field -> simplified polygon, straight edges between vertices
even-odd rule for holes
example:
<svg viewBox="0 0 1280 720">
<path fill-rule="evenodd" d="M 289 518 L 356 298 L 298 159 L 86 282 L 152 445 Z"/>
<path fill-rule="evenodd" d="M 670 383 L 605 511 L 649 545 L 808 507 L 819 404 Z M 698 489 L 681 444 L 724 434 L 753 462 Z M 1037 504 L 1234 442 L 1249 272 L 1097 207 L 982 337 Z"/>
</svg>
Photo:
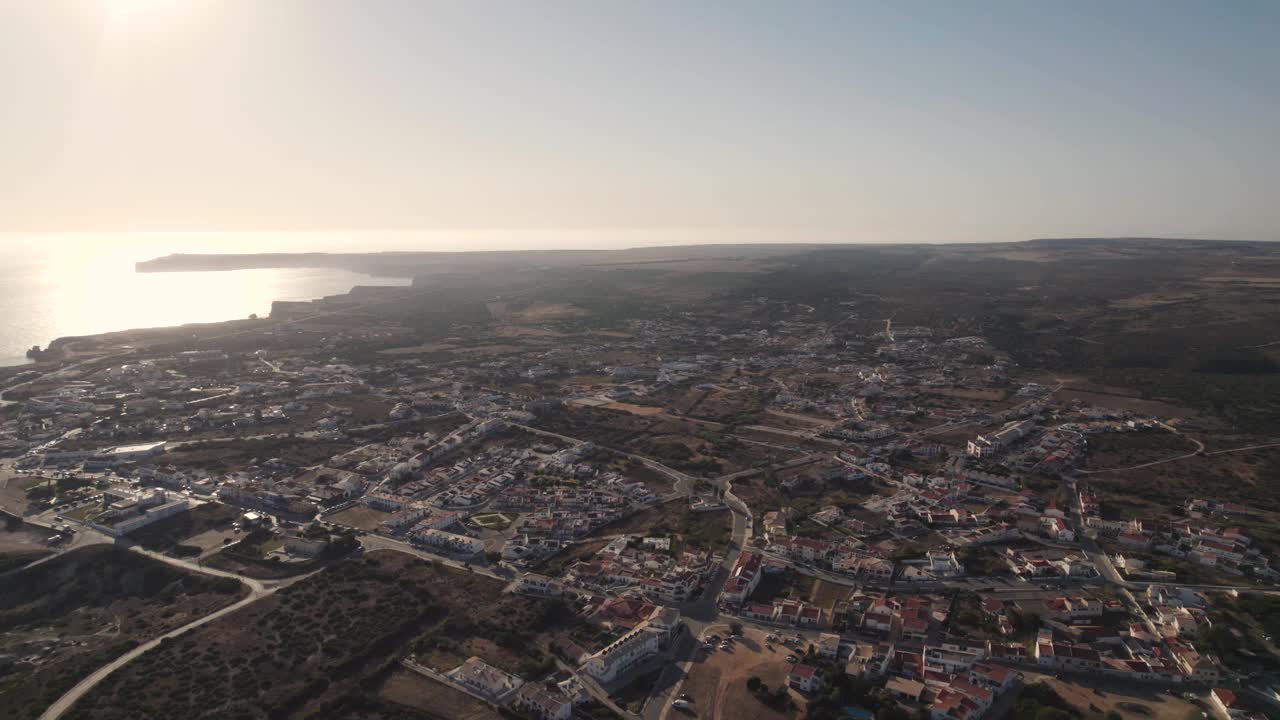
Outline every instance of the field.
<svg viewBox="0 0 1280 720">
<path fill-rule="evenodd" d="M 401 669 L 391 673 L 378 692 L 378 698 L 387 702 L 417 710 L 427 717 L 442 720 L 498 720 L 503 717 L 497 710 L 465 693 L 411 671 Z"/>
<path fill-rule="evenodd" d="M 150 652 L 111 677 L 73 709 L 71 717 L 92 718 L 176 717 L 257 718 L 324 716 L 379 687 L 397 659 L 413 648 L 451 663 L 471 638 L 488 637 L 504 642 L 498 651 L 483 653 L 487 660 L 518 667 L 535 660 L 540 636 L 527 629 L 551 622 L 564 623 L 561 605 L 501 593 L 501 582 L 423 562 L 409 555 L 386 551 L 342 561 L 307 579 Z"/>
<path fill-rule="evenodd" d="M 1075 399 L 1094 406 L 1112 408 L 1162 418 L 1185 418 L 1196 414 L 1191 409 L 1167 403 L 1138 397 L 1123 388 L 1096 386 L 1073 379 L 1068 379 L 1070 383 L 1054 394 L 1054 400 L 1068 402 Z"/>
<path fill-rule="evenodd" d="M 541 428 L 647 457 L 679 470 L 692 474 L 712 477 L 794 458 L 798 455 L 796 451 L 743 442 L 734 436 L 732 428 L 717 422 L 662 415 L 639 416 L 600 408 L 584 408 L 575 406 L 563 412 L 540 417 L 537 424 Z"/>
<path fill-rule="evenodd" d="M 323 463 L 333 456 L 351 450 L 353 445 L 343 442 L 318 441 L 313 439 L 280 437 L 266 440 L 243 440 L 229 443 L 221 442 L 199 443 L 165 453 L 165 462 L 184 469 L 198 469 L 213 473 L 232 471 L 246 468 L 252 459 L 278 457 L 287 462 L 300 466 L 308 466 Z"/>
<path fill-rule="evenodd" d="M 812 577 L 798 572 L 790 568 L 777 572 L 764 573 L 756 589 L 749 599 L 753 602 L 769 603 L 776 599 L 795 599 L 808 601 L 818 590 L 818 584 L 827 585 L 824 581 L 816 580 Z M 848 596 L 847 588 L 843 598 Z"/>
<path fill-rule="evenodd" d="M 1085 476 L 1083 482 L 1099 491 L 1104 516 L 1126 519 L 1131 515 L 1142 517 L 1164 516 L 1193 498 L 1242 503 L 1257 511 L 1272 513 L 1280 510 L 1280 446 L 1236 453 L 1192 457 L 1143 468 L 1102 472 Z M 1162 449 L 1135 448 L 1133 452 L 1150 457 L 1164 452 L 1167 458 L 1188 451 L 1180 439 L 1170 435 L 1160 442 L 1168 444 Z M 1248 440 L 1225 441 L 1211 438 L 1205 445 L 1210 449 L 1231 442 L 1248 443 Z M 1107 462 L 1123 461 L 1124 453 L 1108 452 Z"/>
<path fill-rule="evenodd" d="M 572 544 L 568 549 L 564 550 L 539 564 L 533 568 L 535 572 L 554 576 L 562 574 L 567 568 L 577 562 L 585 560 L 593 556 L 603 548 L 609 542 L 605 540 L 588 540 Z"/>
<path fill-rule="evenodd" d="M 1088 457 L 1084 469 L 1093 471 L 1127 467 L 1170 458 L 1194 452 L 1198 446 L 1186 437 L 1161 430 L 1150 430 L 1141 432 L 1119 433 L 1108 433 L 1091 436 L 1088 440 Z"/>
<path fill-rule="evenodd" d="M 192 574 L 109 545 L 78 549 L 0 583 L 0 654 L 13 654 L 19 659 L 14 671 L 0 678 L 0 702 L 9 718 L 34 718 L 83 676 L 146 640 L 183 625 L 239 599 L 247 591 L 239 582 Z"/>
<path fill-rule="evenodd" d="M 0 573 L 21 566 L 50 554 L 47 541 L 53 534 L 40 527 L 26 524 L 8 515 L 0 516 Z"/>
<path fill-rule="evenodd" d="M 680 536 L 688 547 L 720 552 L 727 549 L 732 530 L 732 517 L 728 509 L 698 513 L 691 511 L 686 503 L 677 500 L 663 505 L 647 508 L 598 529 L 594 535 L 635 534 L 658 535 L 676 534 Z"/>
<path fill-rule="evenodd" d="M 993 388 L 980 388 L 953 387 L 949 388 L 930 388 L 926 390 L 928 394 L 964 400 L 995 402 L 1001 402 L 1007 399 L 1009 393 L 1005 390 Z"/>
<path fill-rule="evenodd" d="M 378 529 L 381 523 L 394 514 L 372 508 L 362 504 L 358 503 L 339 512 L 325 517 L 326 521 L 346 526 L 362 529 L 368 531 L 373 531 Z"/>
<path fill-rule="evenodd" d="M 753 696 L 747 688 L 747 679 L 757 677 L 771 689 L 785 685 L 789 666 L 784 660 L 788 652 L 785 647 L 774 645 L 772 649 L 766 649 L 765 633 L 753 628 L 746 628 L 742 639 L 736 643 L 734 649 L 726 651 L 698 652 L 680 691 L 691 695 L 694 715 L 702 720 L 782 720 L 794 717 L 793 713 L 780 711 L 769 707 Z M 793 691 L 792 698 L 799 705 L 803 705 L 803 698 Z"/>
<path fill-rule="evenodd" d="M 1069 681 L 1035 673 L 1023 671 L 1024 683 L 1028 685 L 1039 682 L 1047 684 L 1068 704 L 1077 710 L 1085 718 L 1100 718 L 1113 710 L 1126 720 L 1190 720 L 1200 717 L 1200 713 L 1208 708 L 1185 700 L 1180 697 L 1132 683 L 1105 681 L 1092 681 L 1086 686 Z"/>
<path fill-rule="evenodd" d="M 207 533 L 217 534 L 224 531 L 230 536 L 231 525 L 242 515 L 239 509 L 218 503 L 206 503 L 197 506 L 186 512 L 164 519 L 131 534 L 130 539 L 147 548 L 158 552 L 171 553 L 180 545 L 199 546 L 187 541 Z M 215 544 L 222 544 L 219 539 Z"/>
<path fill-rule="evenodd" d="M 251 532 L 234 536 L 237 541 L 201 558 L 200 562 L 206 566 L 252 578 L 266 580 L 282 579 L 310 572 L 327 562 L 337 559 L 356 547 L 354 537 L 340 537 L 313 558 L 285 560 L 269 554 L 285 545 L 283 539 L 264 529 L 260 528 Z"/>
</svg>

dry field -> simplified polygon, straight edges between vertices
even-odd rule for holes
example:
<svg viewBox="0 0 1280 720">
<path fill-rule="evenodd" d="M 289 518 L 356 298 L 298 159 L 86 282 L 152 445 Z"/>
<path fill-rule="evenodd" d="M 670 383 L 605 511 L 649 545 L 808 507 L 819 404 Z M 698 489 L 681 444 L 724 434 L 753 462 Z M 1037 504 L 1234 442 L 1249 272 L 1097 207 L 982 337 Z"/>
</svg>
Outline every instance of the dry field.
<svg viewBox="0 0 1280 720">
<path fill-rule="evenodd" d="M 1008 396 L 1008 392 L 1004 390 L 995 388 L 965 388 L 955 387 L 953 388 L 928 388 L 926 392 L 933 395 L 970 400 L 978 400 L 994 402 L 1004 401 Z"/>
<path fill-rule="evenodd" d="M 1141 414 L 1165 418 L 1186 418 L 1196 415 L 1193 410 L 1163 402 L 1138 398 L 1121 389 L 1103 388 L 1086 385 L 1082 386 L 1073 383 L 1058 391 L 1054 396 L 1054 400 L 1065 401 L 1077 399 L 1094 406 L 1126 410 Z"/>
<path fill-rule="evenodd" d="M 383 512 L 362 504 L 358 504 L 332 515 L 326 516 L 327 521 L 342 525 L 370 531 L 377 529 L 382 521 L 390 517 L 392 513 Z"/>
<path fill-rule="evenodd" d="M 21 658 L 38 655 L 30 664 L 19 665 L 0 682 L 0 714 L 7 718 L 35 718 L 60 695 L 93 670 L 143 642 L 240 599 L 248 591 L 237 581 L 192 574 L 122 549 L 109 546 L 93 546 L 75 550 L 0 582 L 0 655 L 11 654 Z"/>
<path fill-rule="evenodd" d="M 1093 683 L 1088 687 L 1066 680 L 1024 671 L 1024 683 L 1028 685 L 1039 681 L 1047 683 L 1068 703 L 1075 707 L 1086 718 L 1098 718 L 1113 710 L 1117 712 L 1126 720 L 1188 720 L 1193 717 L 1198 718 L 1203 708 L 1180 697 L 1132 683 L 1109 682 L 1098 685 L 1096 693 Z"/>
<path fill-rule="evenodd" d="M 443 720 L 498 720 L 502 717 L 500 713 L 488 705 L 460 691 L 408 670 L 396 670 L 385 682 L 379 692 L 379 698 L 385 701 L 415 709 L 432 718 Z"/>
<path fill-rule="evenodd" d="M 680 691 L 692 697 L 692 714 L 702 720 L 789 720 L 794 715 L 770 708 L 754 697 L 747 689 L 747 680 L 753 676 L 757 677 L 771 689 L 785 684 L 790 665 L 784 661 L 790 650 L 777 644 L 766 650 L 765 633 L 753 628 L 746 628 L 742 639 L 737 642 L 732 650 L 715 650 L 709 653 L 698 652 Z M 803 707 L 803 697 L 794 691 L 791 695 L 799 706 Z M 716 626 L 722 636 L 728 628 Z M 669 717 L 680 717 L 673 712 Z"/>
</svg>

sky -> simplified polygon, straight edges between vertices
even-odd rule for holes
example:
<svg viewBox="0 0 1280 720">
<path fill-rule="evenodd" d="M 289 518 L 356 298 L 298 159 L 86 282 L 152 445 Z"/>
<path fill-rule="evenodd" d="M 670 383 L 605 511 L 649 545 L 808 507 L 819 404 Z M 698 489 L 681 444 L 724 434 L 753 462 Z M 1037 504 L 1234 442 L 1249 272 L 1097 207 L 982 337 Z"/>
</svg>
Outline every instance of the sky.
<svg viewBox="0 0 1280 720">
<path fill-rule="evenodd" d="M 1272 0 L 1048 2 L 676 1 L 186 0 L 0 0 L 0 232 L 441 230 L 446 229 L 681 229 L 690 240 L 741 229 L 772 240 L 884 242 L 1010 241 L 1034 237 L 1157 236 L 1280 240 L 1280 4 Z"/>
</svg>

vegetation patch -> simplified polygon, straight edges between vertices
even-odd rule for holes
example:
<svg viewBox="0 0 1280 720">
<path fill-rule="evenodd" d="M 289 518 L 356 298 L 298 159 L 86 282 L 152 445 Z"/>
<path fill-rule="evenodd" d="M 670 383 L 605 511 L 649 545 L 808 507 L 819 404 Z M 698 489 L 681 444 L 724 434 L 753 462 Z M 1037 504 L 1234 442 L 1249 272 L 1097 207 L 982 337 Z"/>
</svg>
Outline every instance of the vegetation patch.
<svg viewBox="0 0 1280 720">
<path fill-rule="evenodd" d="M 0 681 L 0 703 L 7 718 L 37 718 L 48 706 L 87 674 L 145 641 L 204 616 L 241 598 L 248 590 L 238 581 L 189 573 L 135 553 L 109 546 L 93 546 L 76 550 L 0 582 L 0 653 L 17 657 L 16 665 Z"/>
</svg>

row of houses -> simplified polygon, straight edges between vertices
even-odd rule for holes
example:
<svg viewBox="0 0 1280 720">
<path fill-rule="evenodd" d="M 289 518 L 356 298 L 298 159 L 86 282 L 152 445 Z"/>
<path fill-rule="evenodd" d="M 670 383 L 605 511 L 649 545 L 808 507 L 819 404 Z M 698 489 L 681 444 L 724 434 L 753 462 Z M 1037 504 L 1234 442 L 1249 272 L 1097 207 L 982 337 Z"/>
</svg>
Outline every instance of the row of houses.
<svg viewBox="0 0 1280 720">
<path fill-rule="evenodd" d="M 672 608 L 655 608 L 648 618 L 600 650 L 581 659 L 581 670 L 597 681 L 608 683 L 621 676 L 666 646 L 680 625 L 680 612 Z"/>
</svg>

